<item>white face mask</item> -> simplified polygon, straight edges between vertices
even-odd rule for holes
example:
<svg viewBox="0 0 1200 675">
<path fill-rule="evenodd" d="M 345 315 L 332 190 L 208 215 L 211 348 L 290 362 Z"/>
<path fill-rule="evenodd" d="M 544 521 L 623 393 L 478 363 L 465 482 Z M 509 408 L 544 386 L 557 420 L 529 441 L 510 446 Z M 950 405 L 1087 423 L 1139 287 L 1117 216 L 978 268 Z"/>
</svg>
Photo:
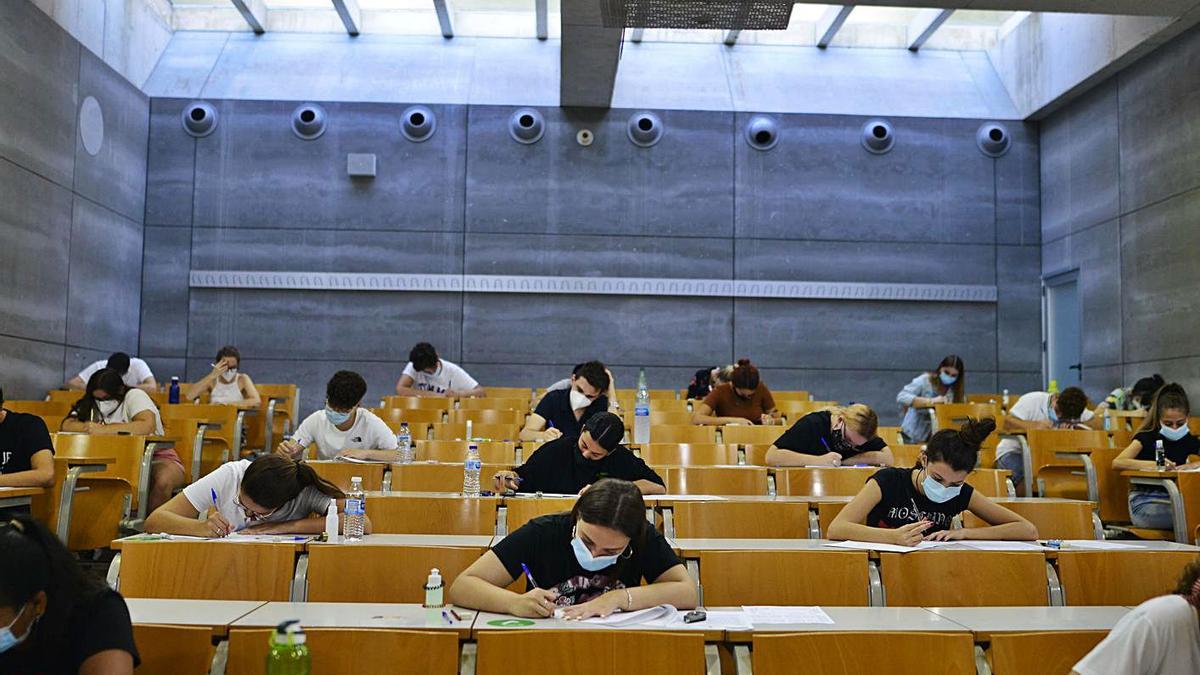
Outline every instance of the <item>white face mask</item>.
<svg viewBox="0 0 1200 675">
<path fill-rule="evenodd" d="M 96 405 L 101 414 L 107 417 L 111 416 L 117 409 L 120 405 L 119 401 L 112 399 L 96 401 Z"/>
<path fill-rule="evenodd" d="M 572 388 L 570 392 L 570 401 L 573 410 L 586 409 L 593 401 L 577 390 Z"/>
<path fill-rule="evenodd" d="M 238 377 L 238 371 L 235 367 L 227 370 L 224 374 L 220 376 L 221 380 L 226 383 L 231 383 Z"/>
</svg>

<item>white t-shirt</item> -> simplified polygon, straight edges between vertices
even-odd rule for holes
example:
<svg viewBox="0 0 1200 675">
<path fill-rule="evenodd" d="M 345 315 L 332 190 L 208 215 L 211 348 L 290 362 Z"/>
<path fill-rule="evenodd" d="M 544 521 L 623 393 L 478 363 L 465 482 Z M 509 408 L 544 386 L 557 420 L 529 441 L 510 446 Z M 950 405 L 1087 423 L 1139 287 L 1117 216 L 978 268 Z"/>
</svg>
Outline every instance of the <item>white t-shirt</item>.
<svg viewBox="0 0 1200 675">
<path fill-rule="evenodd" d="M 411 362 L 407 363 L 402 375 L 411 377 L 414 381 L 412 388 L 423 391 L 428 391 L 443 395 L 449 390 L 467 391 L 472 390 L 479 386 L 478 382 L 459 366 L 442 358 L 437 371 L 431 375 L 422 371 L 416 371 Z"/>
<path fill-rule="evenodd" d="M 103 416 L 103 421 L 107 424 L 122 424 L 131 422 L 138 413 L 148 410 L 153 412 L 155 420 L 155 435 L 162 436 L 164 432 L 160 412 L 149 395 L 145 391 L 138 389 L 130 389 L 126 393 L 122 403 L 109 415 Z"/>
<path fill-rule="evenodd" d="M 217 494 L 216 502 L 218 510 L 236 530 L 248 524 L 244 511 L 237 504 L 242 480 L 251 463 L 250 459 L 225 463 L 194 483 L 184 488 L 183 494 L 198 512 L 205 513 L 213 506 L 213 491 Z M 312 514 L 326 514 L 331 498 L 313 487 L 305 487 L 297 497 L 285 504 L 263 520 L 267 522 L 286 522 L 308 517 Z"/>
<path fill-rule="evenodd" d="M 1021 396 L 1009 411 L 1010 415 L 1020 420 L 1034 422 L 1049 421 L 1049 403 L 1051 394 L 1046 392 L 1030 392 Z M 1014 439 L 1006 438 L 998 444 L 996 458 L 1021 449 L 1020 443 Z M 1094 418 L 1093 412 L 1085 408 L 1081 416 L 1081 421 L 1086 422 Z"/>
<path fill-rule="evenodd" d="M 241 387 L 241 373 L 234 378 L 233 382 L 226 382 L 219 377 L 214 384 L 210 393 L 210 403 L 215 404 L 228 404 L 239 403 L 245 400 Z"/>
<path fill-rule="evenodd" d="M 332 459 L 344 449 L 397 450 L 396 437 L 384 421 L 366 409 L 357 408 L 353 425 L 348 431 L 341 431 L 328 421 L 324 410 L 319 410 L 313 413 L 302 422 L 293 437 L 294 441 L 304 448 L 316 442 L 318 449 L 318 459 Z"/>
<path fill-rule="evenodd" d="M 135 357 L 131 357 L 129 370 L 122 378 L 124 383 L 130 387 L 136 387 L 149 378 L 154 376 L 148 365 L 144 360 Z M 93 363 L 80 372 L 78 376 L 85 384 L 94 373 L 107 366 L 107 360 L 101 360 Z"/>
<path fill-rule="evenodd" d="M 1073 667 L 1081 675 L 1180 675 L 1186 673 L 1200 673 L 1200 616 L 1184 597 L 1177 595 L 1168 595 L 1146 601 L 1121 618 L 1106 638 Z"/>
</svg>

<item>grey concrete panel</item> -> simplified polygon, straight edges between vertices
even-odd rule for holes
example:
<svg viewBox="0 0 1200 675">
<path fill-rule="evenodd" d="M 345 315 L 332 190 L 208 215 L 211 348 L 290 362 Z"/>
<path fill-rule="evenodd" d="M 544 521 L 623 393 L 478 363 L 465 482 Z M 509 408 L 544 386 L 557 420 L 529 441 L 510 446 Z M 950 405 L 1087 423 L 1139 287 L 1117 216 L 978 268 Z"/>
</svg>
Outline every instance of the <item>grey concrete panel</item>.
<svg viewBox="0 0 1200 675">
<path fill-rule="evenodd" d="M 122 347 L 103 350 L 91 349 L 85 347 L 67 346 L 65 352 L 64 366 L 59 387 L 64 386 L 63 384 L 78 375 L 84 368 L 97 361 L 106 360 L 114 351 L 124 351 L 136 357 L 134 352 Z"/>
<path fill-rule="evenodd" d="M 469 103 L 473 105 L 516 105 L 556 107 L 559 103 L 559 40 L 475 39 L 474 62 L 470 85 Z M 455 37 L 455 43 L 463 38 Z"/>
<path fill-rule="evenodd" d="M 118 349 L 132 353 L 138 345 L 142 272 L 143 230 L 141 225 L 90 201 L 76 196 L 74 202 L 70 255 L 70 268 L 67 325 L 67 344 L 111 351 Z"/>
<path fill-rule="evenodd" d="M 1122 210 L 1127 213 L 1149 204 L 1200 186 L 1200 124 L 1195 123 L 1200 114 L 1200 98 L 1196 93 L 1200 88 L 1200 31 L 1192 30 L 1159 49 L 1133 66 L 1120 77 L 1120 122 L 1121 200 Z"/>
<path fill-rule="evenodd" d="M 235 270 L 370 273 L 458 273 L 462 271 L 462 233 L 262 229 L 234 228 L 195 228 L 192 238 L 192 268 L 199 270 Z"/>
<path fill-rule="evenodd" d="M 893 118 L 896 147 L 885 155 L 871 155 L 860 144 L 860 133 L 868 118 L 779 115 L 780 143 L 767 153 L 750 148 L 739 135 L 736 145 L 736 230 L 739 237 L 964 243 L 991 243 L 995 240 L 994 162 L 980 153 L 973 140 L 978 124 L 972 121 Z M 739 130 L 748 121 L 749 115 L 739 113 L 737 123 Z"/>
<path fill-rule="evenodd" d="M 1078 384 L 1093 401 L 1101 401 L 1112 391 L 1118 387 L 1131 386 L 1138 378 L 1130 379 L 1127 384 L 1123 378 L 1123 367 L 1119 365 L 1113 365 L 1090 367 L 1086 366 L 1082 368 L 1082 381 Z"/>
<path fill-rule="evenodd" d="M 685 367 L 727 357 L 731 352 L 731 301 L 718 299 L 603 296 L 547 296 L 539 298 L 517 295 L 467 294 L 463 318 L 463 362 L 569 364 L 593 358 L 617 365 L 651 364 L 661 367 Z"/>
<path fill-rule="evenodd" d="M 169 384 L 171 377 L 178 376 L 181 382 L 192 382 L 207 374 L 211 371 L 210 367 L 194 377 L 186 375 L 187 367 L 187 359 L 180 357 L 169 357 L 138 355 L 146 361 L 160 384 Z M 205 365 L 211 364 L 211 359 L 205 361 Z"/>
<path fill-rule="evenodd" d="M 103 116 L 103 141 L 98 155 L 92 156 L 84 147 L 81 136 L 77 133 L 74 187 L 76 192 L 115 211 L 136 222 L 144 220 L 147 167 L 147 146 L 149 131 L 149 99 L 123 77 L 86 49 L 81 52 L 79 83 L 79 101 L 91 96 L 97 100 Z"/>
<path fill-rule="evenodd" d="M 632 237 L 610 236 L 468 233 L 466 237 L 466 274 L 475 274 L 685 278 L 730 279 L 733 271 L 733 242 L 728 239 L 688 237 Z"/>
<path fill-rule="evenodd" d="M 657 110 L 666 130 L 659 144 L 646 149 L 635 146 L 626 138 L 626 125 L 634 110 L 543 109 L 547 126 L 544 138 L 534 145 L 522 145 L 510 139 L 507 126 L 513 107 L 471 107 L 467 150 L 466 227 L 471 232 L 729 237 L 732 233 L 732 118 L 731 114 Z M 596 134 L 593 144 L 585 148 L 574 141 L 578 129 L 589 128 Z"/>
<path fill-rule="evenodd" d="M 915 372 L 932 369 L 946 354 L 958 354 L 963 358 L 968 371 L 994 371 L 996 367 L 996 307 L 989 303 L 923 303 L 786 300 L 737 300 L 734 317 L 736 355 L 750 358 L 762 367 L 794 368 L 901 369 Z"/>
<path fill-rule="evenodd" d="M 1112 80 L 1086 95 L 1067 109 L 1052 116 L 1041 124 L 1041 198 L 1042 240 L 1049 241 L 1117 217 L 1120 205 L 1118 190 L 1118 102 L 1116 81 Z"/>
<path fill-rule="evenodd" d="M 1191 393 L 1191 398 L 1195 398 L 1195 392 L 1200 391 L 1200 357 L 1193 356 L 1163 360 L 1132 361 L 1125 363 L 1123 381 L 1127 387 L 1140 378 L 1149 376 L 1155 373 L 1161 374 L 1168 383 L 1177 382 L 1183 386 L 1185 390 Z"/>
<path fill-rule="evenodd" d="M 1046 389 L 1040 371 L 1034 372 L 998 372 L 997 377 L 997 388 L 987 393 L 999 393 L 1006 389 L 1010 391 L 1010 397 L 1018 397 L 1022 394 L 1033 391 L 1042 391 Z M 983 391 L 982 389 L 974 388 L 978 391 Z"/>
<path fill-rule="evenodd" d="M 1120 267 L 1125 357 L 1127 362 L 1156 360 L 1197 355 L 1196 336 L 1200 322 L 1196 318 L 1200 303 L 1195 290 L 1200 286 L 1200 270 L 1194 254 L 1200 244 L 1200 229 L 1196 225 L 1196 214 L 1200 212 L 1200 191 L 1192 191 L 1145 208 L 1121 218 L 1121 238 Z"/>
<path fill-rule="evenodd" d="M 157 97 L 198 98 L 229 38 L 229 34 L 192 31 L 176 31 L 143 87 L 148 96 Z"/>
<path fill-rule="evenodd" d="M 0 382 L 6 400 L 39 400 L 45 397 L 48 390 L 61 386 L 64 381 L 60 379 L 65 349 L 61 344 L 54 344 L 0 335 L 0 359 L 5 363 L 5 371 Z"/>
<path fill-rule="evenodd" d="M 2 2 L 0 6 L 0 95 L 0 155 L 54 182 L 67 187 L 72 185 L 76 134 L 75 123 L 78 104 L 77 90 L 80 52 L 80 45 L 31 2 Z"/>
<path fill-rule="evenodd" d="M 412 345 L 421 341 L 432 342 L 447 359 L 458 361 L 462 327 L 461 299 L 449 294 L 419 293 L 235 290 L 194 289 L 191 294 L 189 356 L 208 359 L 224 344 L 236 345 L 246 358 L 272 358 L 290 360 L 317 359 L 373 360 L 397 362 L 402 369 Z"/>
<path fill-rule="evenodd" d="M 1043 246 L 1042 267 L 1044 277 L 1075 269 L 1079 271 L 1079 294 L 1083 318 L 1082 359 L 1084 366 L 1117 364 L 1122 362 L 1122 281 L 1117 271 L 1119 266 L 1119 230 L 1117 220 L 1112 220 L 1050 242 Z"/>
<path fill-rule="evenodd" d="M 462 178 L 464 170 L 465 109 L 458 106 L 433 106 L 439 128 L 430 140 L 417 144 L 402 138 L 399 121 L 405 105 L 323 103 L 329 122 L 324 135 L 313 141 L 300 140 L 292 131 L 290 119 L 297 102 L 267 102 L 223 101 L 219 107 L 220 119 L 216 132 L 197 142 L 194 221 L 195 226 L 364 229 L 461 231 L 462 227 Z M 377 153 L 380 171 L 375 179 L 352 179 L 345 174 L 347 153 Z"/>
<path fill-rule="evenodd" d="M 0 159 L 0 228 L 3 244 L 0 248 L 0 275 L 6 287 L 0 298 L 0 332 L 10 335 L 62 343 L 66 332 L 68 262 L 72 199 L 70 191 L 13 164 Z"/>
<path fill-rule="evenodd" d="M 722 45 L 714 44 L 703 45 L 680 43 L 625 42 L 622 46 L 612 97 L 612 106 L 616 108 L 633 108 L 640 107 L 720 111 L 733 110 L 733 101 L 725 70 L 722 53 L 729 50 Z"/>
<path fill-rule="evenodd" d="M 257 383 L 279 384 L 284 383 L 296 384 L 300 390 L 299 408 L 301 419 L 324 406 L 326 386 L 330 377 L 339 370 L 349 370 L 359 373 L 367 382 L 369 388 L 361 404 L 366 407 L 378 407 L 381 397 L 395 393 L 394 388 L 404 366 L 404 362 L 394 363 L 379 361 L 296 359 L 250 358 L 243 353 L 243 370 Z M 188 378 L 194 380 L 210 372 L 211 356 L 200 358 L 188 358 L 187 363 Z"/>
<path fill-rule="evenodd" d="M 1006 124 L 1012 140 L 1012 144 L 1007 154 L 996 160 L 996 239 L 999 244 L 1027 245 L 1039 243 L 1041 239 L 1039 138 L 1037 125 L 1012 122 Z"/>
<path fill-rule="evenodd" d="M 996 277 L 994 246 L 984 245 L 883 243 L 871 241 L 848 242 L 765 239 L 739 239 L 737 243 L 736 270 L 738 279 L 758 280 L 837 281 L 899 283 L 994 285 Z"/>
<path fill-rule="evenodd" d="M 157 99 L 151 99 L 147 166 L 145 223 L 152 225 L 190 226 L 192 222 L 196 140 L 185 132 L 181 120 L 182 113 L 191 99 Z"/>
<path fill-rule="evenodd" d="M 576 362 L 559 364 L 500 364 L 468 363 L 460 364 L 484 386 L 544 388 L 570 375 Z M 709 363 L 699 362 L 694 366 L 664 367 L 645 367 L 649 387 L 657 389 L 685 389 L 696 370 L 726 361 L 726 357 Z M 610 365 L 617 387 L 623 389 L 630 389 L 635 387 L 639 365 Z M 585 355 L 580 355 L 580 359 L 591 360 Z"/>
<path fill-rule="evenodd" d="M 1041 288 L 1038 281 L 1041 253 L 1039 246 L 998 246 L 996 250 L 997 288 L 998 292 L 997 317 L 998 369 L 1012 371 L 1041 371 Z"/>
<path fill-rule="evenodd" d="M 188 332 L 190 254 L 192 250 L 191 230 L 183 228 L 148 226 L 144 232 L 145 240 L 141 287 L 140 351 L 142 356 L 163 356 L 184 357 L 187 352 Z"/>
</svg>

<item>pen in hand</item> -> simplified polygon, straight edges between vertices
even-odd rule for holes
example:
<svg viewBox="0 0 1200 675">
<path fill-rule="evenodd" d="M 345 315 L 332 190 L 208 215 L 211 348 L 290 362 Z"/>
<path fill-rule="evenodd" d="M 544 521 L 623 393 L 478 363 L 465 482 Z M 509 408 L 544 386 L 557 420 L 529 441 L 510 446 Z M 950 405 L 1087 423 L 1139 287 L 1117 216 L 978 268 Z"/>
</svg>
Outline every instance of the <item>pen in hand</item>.
<svg viewBox="0 0 1200 675">
<path fill-rule="evenodd" d="M 534 579 L 528 566 L 523 562 L 520 565 L 526 576 L 529 582 L 534 588 L 539 587 L 537 583 Z"/>
</svg>

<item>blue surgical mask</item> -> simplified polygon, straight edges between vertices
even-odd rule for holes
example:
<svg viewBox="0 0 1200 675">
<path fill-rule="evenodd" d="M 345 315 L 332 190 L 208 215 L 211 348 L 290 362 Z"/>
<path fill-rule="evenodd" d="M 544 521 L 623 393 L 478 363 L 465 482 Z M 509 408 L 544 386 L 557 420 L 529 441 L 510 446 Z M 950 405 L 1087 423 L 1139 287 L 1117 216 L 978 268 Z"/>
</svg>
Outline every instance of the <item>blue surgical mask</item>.
<svg viewBox="0 0 1200 675">
<path fill-rule="evenodd" d="M 940 380 L 942 384 L 948 387 L 956 383 L 958 378 L 955 376 L 951 376 L 942 370 L 939 375 Z"/>
<path fill-rule="evenodd" d="M 350 418 L 351 412 L 343 412 L 335 411 L 327 407 L 325 408 L 325 414 L 328 421 L 335 426 L 339 426 L 347 422 Z"/>
<path fill-rule="evenodd" d="M 593 556 L 592 554 L 580 537 L 576 535 L 572 540 L 572 545 L 575 556 L 580 566 L 588 571 L 597 572 L 615 564 L 620 556 L 620 554 L 608 556 Z"/>
<path fill-rule="evenodd" d="M 22 607 L 21 611 L 17 613 L 12 622 L 5 627 L 0 629 L 0 654 L 9 651 L 24 642 L 29 636 L 32 631 L 32 626 L 27 630 L 25 635 L 18 638 L 12 633 L 12 628 L 20 618 L 27 606 L 27 604 Z"/>
<path fill-rule="evenodd" d="M 931 501 L 938 503 L 945 503 L 958 496 L 961 491 L 961 486 L 947 487 L 936 481 L 926 470 L 926 475 L 922 484 L 926 497 Z"/>
<path fill-rule="evenodd" d="M 1189 428 L 1186 424 L 1176 429 L 1163 425 L 1160 426 L 1160 435 L 1166 439 L 1172 441 L 1178 441 L 1184 438 L 1189 432 Z"/>
<path fill-rule="evenodd" d="M 1058 424 L 1059 420 L 1057 413 L 1053 404 L 1048 407 L 1048 417 L 1052 424 Z"/>
</svg>

